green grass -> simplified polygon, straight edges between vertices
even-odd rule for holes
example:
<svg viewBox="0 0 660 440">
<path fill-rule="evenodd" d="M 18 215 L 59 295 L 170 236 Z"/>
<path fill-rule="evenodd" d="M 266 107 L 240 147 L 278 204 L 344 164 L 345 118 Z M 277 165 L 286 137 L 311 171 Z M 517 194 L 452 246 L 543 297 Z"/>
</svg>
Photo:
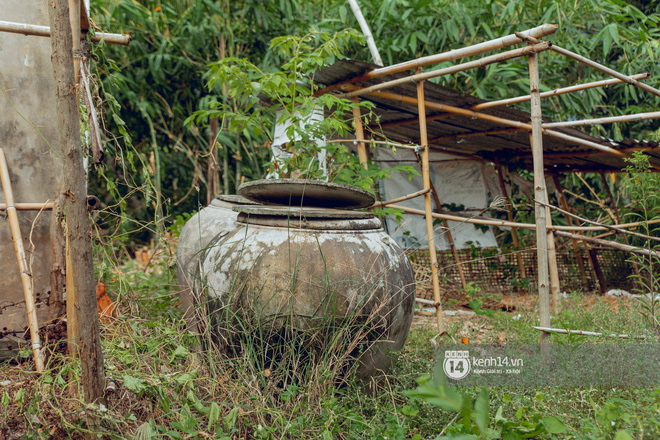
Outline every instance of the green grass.
<svg viewBox="0 0 660 440">
<path fill-rule="evenodd" d="M 83 404 L 74 392 L 79 381 L 77 361 L 53 354 L 45 374 L 38 376 L 31 371 L 30 353 L 24 352 L 23 364 L 0 366 L 0 379 L 11 381 L 0 389 L 0 437 L 33 439 L 76 438 L 87 432 L 109 439 L 139 438 L 198 439 L 209 438 L 304 439 L 425 439 L 464 430 L 454 411 L 448 411 L 423 399 L 407 397 L 404 391 L 417 388 L 417 379 L 433 371 L 434 355 L 431 340 L 437 335 L 432 325 L 413 329 L 393 371 L 367 385 L 350 379 L 337 388 L 332 375 L 321 368 L 308 374 L 309 381 L 284 381 L 275 366 L 271 370 L 244 353 L 232 358 L 202 349 L 196 336 L 188 332 L 177 308 L 178 298 L 171 268 L 165 262 L 145 273 L 130 265 L 108 277 L 108 291 L 117 301 L 123 316 L 102 326 L 107 379 L 116 385 L 105 406 Z M 491 433 L 497 432 L 496 413 L 515 426 L 535 426 L 553 416 L 568 427 L 563 434 L 542 433 L 537 438 L 611 439 L 620 429 L 629 432 L 630 438 L 619 432 L 617 440 L 628 438 L 660 439 L 660 389 L 636 388 L 591 388 L 587 387 L 490 388 L 488 401 Z M 596 298 L 584 307 L 582 297 L 571 297 L 553 322 L 556 326 L 609 333 L 651 334 L 637 304 L 621 300 L 615 313 L 609 303 Z M 537 321 L 536 309 L 510 313 L 496 312 L 493 317 L 479 316 L 454 320 L 442 342 L 450 342 L 480 330 L 482 341 L 496 343 L 503 333 L 507 343 L 537 343 L 539 333 L 531 328 Z M 459 387 L 459 392 L 476 398 L 480 390 Z M 562 342 L 563 335 L 555 335 L 552 342 Z M 613 342 L 602 337 L 598 342 Z M 520 319 L 512 319 L 519 312 Z"/>
</svg>

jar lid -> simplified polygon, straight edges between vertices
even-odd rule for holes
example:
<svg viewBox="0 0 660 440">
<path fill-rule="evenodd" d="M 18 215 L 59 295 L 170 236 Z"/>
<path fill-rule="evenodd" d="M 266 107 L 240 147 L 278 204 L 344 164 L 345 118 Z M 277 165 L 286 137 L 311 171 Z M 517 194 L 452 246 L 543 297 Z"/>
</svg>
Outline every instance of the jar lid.
<svg viewBox="0 0 660 440">
<path fill-rule="evenodd" d="M 322 208 L 329 208 L 345 210 L 365 208 L 374 204 L 376 198 L 370 193 L 363 189 L 347 185 L 332 183 L 316 180 L 294 179 L 263 179 L 242 184 L 237 191 L 240 195 L 250 200 L 267 205 L 273 205 Z"/>
<path fill-rule="evenodd" d="M 258 203 L 239 195 L 229 195 L 221 194 L 215 196 L 214 199 L 215 199 L 230 203 L 242 205 L 257 205 Z"/>
<path fill-rule="evenodd" d="M 262 205 L 258 206 L 241 205 L 232 207 L 232 210 L 239 213 L 237 220 L 240 223 L 252 224 L 256 225 L 302 229 L 327 230 L 372 230 L 381 228 L 381 223 L 370 212 L 350 211 L 317 208 L 301 207 L 267 206 Z"/>
</svg>

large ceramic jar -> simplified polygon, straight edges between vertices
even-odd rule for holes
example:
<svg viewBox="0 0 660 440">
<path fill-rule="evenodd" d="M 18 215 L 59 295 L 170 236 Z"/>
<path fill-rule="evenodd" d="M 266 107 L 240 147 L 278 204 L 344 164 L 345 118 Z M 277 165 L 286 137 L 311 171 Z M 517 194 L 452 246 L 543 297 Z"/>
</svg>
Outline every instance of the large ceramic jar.
<svg viewBox="0 0 660 440">
<path fill-rule="evenodd" d="M 208 244 L 218 233 L 235 229 L 237 226 L 235 222 L 237 213 L 231 210 L 235 206 L 257 204 L 238 195 L 219 195 L 212 200 L 211 204 L 199 211 L 188 220 L 181 231 L 177 246 L 177 278 L 180 289 L 180 296 L 184 312 L 189 315 L 194 303 L 192 289 L 195 277 L 199 277 L 199 257 Z"/>
<path fill-rule="evenodd" d="M 400 349 L 405 341 L 412 321 L 415 292 L 414 273 L 405 253 L 383 229 L 379 220 L 368 212 L 302 207 L 294 200 L 298 207 L 272 206 L 239 206 L 233 208 L 238 214 L 235 228 L 220 232 L 203 251 L 199 288 L 207 292 L 212 330 L 224 329 L 229 316 L 241 315 L 245 319 L 257 320 L 271 329 L 286 326 L 303 331 L 320 327 L 330 321 L 351 321 L 368 327 L 369 340 L 365 340 L 367 350 L 361 354 L 358 375 L 363 378 L 370 377 L 380 370 L 387 371 L 393 359 L 391 352 Z"/>
</svg>

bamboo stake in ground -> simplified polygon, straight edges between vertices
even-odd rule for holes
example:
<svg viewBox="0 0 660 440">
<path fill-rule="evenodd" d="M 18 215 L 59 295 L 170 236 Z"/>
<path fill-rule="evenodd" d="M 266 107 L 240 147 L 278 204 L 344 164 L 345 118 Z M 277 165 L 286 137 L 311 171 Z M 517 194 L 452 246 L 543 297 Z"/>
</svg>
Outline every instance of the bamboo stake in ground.
<svg viewBox="0 0 660 440">
<path fill-rule="evenodd" d="M 438 274 L 438 267 L 432 215 L 431 195 L 429 191 L 424 194 L 425 208 L 425 213 L 432 277 L 438 332 L 441 333 L 444 331 L 440 290 Z M 426 112 L 424 96 L 424 82 L 422 81 L 417 84 L 418 110 L 420 121 L 420 143 L 424 148 L 422 152 L 422 169 L 424 189 L 430 191 L 429 151 L 428 146 L 426 121 L 425 118 Z"/>
<path fill-rule="evenodd" d="M 530 54 L 529 59 L 530 93 L 531 97 L 531 122 L 532 130 L 530 136 L 530 141 L 533 155 L 534 181 L 534 188 L 535 198 L 545 202 L 546 195 L 543 162 L 542 121 L 538 59 L 538 54 Z M 539 204 L 535 204 L 535 213 L 537 248 L 538 268 L 539 312 L 541 326 L 546 327 L 550 326 L 549 275 L 548 270 L 548 243 L 546 219 L 546 209 Z M 541 344 L 549 343 L 548 334 L 542 333 L 540 339 Z"/>
<path fill-rule="evenodd" d="M 35 306 L 32 279 L 29 269 L 25 252 L 17 214 L 14 204 L 13 193 L 7 164 L 3 148 L 0 150 L 0 176 L 7 206 L 7 213 L 13 240 L 24 292 L 25 301 L 33 354 L 37 371 L 41 373 L 44 369 L 44 361 L 40 338 L 38 333 L 39 329 Z"/>
<path fill-rule="evenodd" d="M 364 139 L 364 134 L 363 125 L 361 119 L 361 114 L 359 106 L 359 100 L 356 96 L 351 100 L 354 105 L 353 112 L 354 122 L 356 133 L 356 138 L 361 140 Z M 368 158 L 366 146 L 364 141 L 358 141 L 358 154 L 359 160 L 365 169 L 368 169 Z"/>
<path fill-rule="evenodd" d="M 75 341 L 78 354 L 81 360 L 81 378 L 84 400 L 89 403 L 102 401 L 104 397 L 105 381 L 97 308 L 90 227 L 86 195 L 86 175 L 83 163 L 83 154 L 80 136 L 79 113 L 75 90 L 74 66 L 72 47 L 72 37 L 67 0 L 47 0 L 50 21 L 53 73 L 55 86 L 56 98 L 58 137 L 62 160 L 62 176 L 61 193 L 62 207 L 65 217 L 70 254 L 70 284 L 66 288 L 76 290 L 76 326 L 81 331 Z"/>
<path fill-rule="evenodd" d="M 579 272 L 581 277 L 582 284 L 586 292 L 589 290 L 589 285 L 583 261 L 582 256 L 582 251 L 577 240 L 572 239 L 571 242 Z M 568 205 L 560 183 L 559 177 L 555 174 L 553 174 L 553 179 L 560 203 L 565 210 L 568 211 Z M 568 226 L 573 226 L 572 218 L 565 213 L 563 214 Z"/>
<path fill-rule="evenodd" d="M 553 308 L 557 314 L 559 310 L 560 284 L 557 261 L 555 237 L 552 228 L 552 219 L 550 209 L 546 207 L 547 242 L 548 250 L 548 267 L 550 278 L 550 294 Z M 549 199 L 546 187 L 545 197 L 547 201 Z"/>
<path fill-rule="evenodd" d="M 503 176 L 503 170 L 499 163 L 495 165 L 501 190 L 505 200 L 505 204 L 509 221 L 513 223 L 514 218 L 511 204 L 506 187 Z M 516 256 L 521 278 L 526 278 L 526 271 L 521 253 L 516 253 Z M 511 230 L 512 239 L 513 243 L 517 250 L 519 249 L 520 245 L 518 238 L 517 231 L 516 227 L 512 227 Z"/>
</svg>

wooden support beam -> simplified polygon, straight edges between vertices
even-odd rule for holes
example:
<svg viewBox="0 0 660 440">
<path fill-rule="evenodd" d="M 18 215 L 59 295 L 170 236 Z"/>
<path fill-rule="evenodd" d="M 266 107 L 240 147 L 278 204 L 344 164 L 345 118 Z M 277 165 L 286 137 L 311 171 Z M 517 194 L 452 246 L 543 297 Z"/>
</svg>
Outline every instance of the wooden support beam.
<svg viewBox="0 0 660 440">
<path fill-rule="evenodd" d="M 398 85 L 407 84 L 411 82 L 415 83 L 438 77 L 452 74 L 476 68 L 482 68 L 491 64 L 521 57 L 532 53 L 536 53 L 549 50 L 551 43 L 546 42 L 484 57 L 478 60 L 455 65 L 445 68 L 424 72 L 419 71 L 413 75 L 384 82 L 337 95 L 340 98 L 350 98 L 372 93 L 394 87 Z"/>
<path fill-rule="evenodd" d="M 530 142 L 533 154 L 534 168 L 534 189 L 535 199 L 545 202 L 546 193 L 543 162 L 542 122 L 538 54 L 530 54 L 529 59 L 529 69 L 531 104 L 531 126 Z M 548 244 L 546 210 L 543 206 L 535 203 L 535 212 L 538 270 L 539 317 L 541 327 L 550 327 L 550 308 L 549 287 Z M 540 340 L 541 344 L 549 344 L 549 336 L 542 332 Z"/>
<path fill-rule="evenodd" d="M 35 301 L 32 282 L 32 276 L 30 272 L 30 268 L 28 264 L 17 214 L 14 204 L 13 192 L 7 163 L 4 150 L 0 148 L 0 179 L 7 207 L 7 212 L 12 238 L 14 245 L 24 293 L 25 305 L 34 360 L 37 372 L 44 372 L 44 358 L 39 333 L 39 326 L 35 306 Z"/>
<path fill-rule="evenodd" d="M 425 214 L 430 258 L 432 275 L 432 280 L 436 312 L 437 325 L 439 334 L 444 331 L 440 290 L 438 274 L 438 270 L 437 255 L 435 245 L 435 235 L 433 225 L 430 186 L 429 151 L 428 146 L 425 116 L 426 112 L 424 96 L 424 82 L 420 81 L 417 85 L 418 109 L 420 120 L 420 143 L 424 148 L 422 152 L 422 169 L 424 189 L 428 191 L 424 194 L 425 208 Z"/>
<path fill-rule="evenodd" d="M 396 203 L 403 201 L 408 200 L 424 195 L 430 191 L 430 189 L 424 189 L 414 193 L 404 196 L 386 201 L 382 202 L 383 201 L 378 201 L 373 204 L 370 208 L 379 207 Z"/>
<path fill-rule="evenodd" d="M 568 127 L 584 126 L 588 125 L 603 124 L 640 121 L 654 119 L 660 119 L 660 112 L 648 112 L 646 113 L 640 113 L 629 115 L 607 117 L 570 121 L 566 121 L 546 123 L 542 124 L 543 128 Z"/>
<path fill-rule="evenodd" d="M 552 228 L 552 218 L 550 210 L 547 206 L 545 209 L 546 213 L 547 238 L 548 258 L 548 268 L 550 279 L 550 296 L 552 303 L 552 307 L 556 314 L 560 309 L 560 283 L 556 251 L 556 245 L 554 232 Z M 545 199 L 549 200 L 547 189 L 546 186 Z"/>
<path fill-rule="evenodd" d="M 438 54 L 428 56 L 394 65 L 375 69 L 362 75 L 349 79 L 317 91 L 316 96 L 336 90 L 340 89 L 344 84 L 356 84 L 371 79 L 379 78 L 385 76 L 433 64 L 436 64 L 448 61 L 454 61 L 463 58 L 503 48 L 524 42 L 521 36 L 525 37 L 530 36 L 536 38 L 542 38 L 554 34 L 558 28 L 558 25 L 548 24 L 543 25 L 517 33 L 513 34 L 474 45 L 452 50 Z"/>
<path fill-rule="evenodd" d="M 358 144 L 358 155 L 360 162 L 366 170 L 368 167 L 368 158 L 366 145 L 364 141 L 362 141 L 364 138 L 364 132 L 359 105 L 359 99 L 356 97 L 351 100 L 354 105 L 353 110 L 354 122 L 356 133 L 356 138 L 359 139 Z"/>
<path fill-rule="evenodd" d="M 4 21 L 0 21 L 0 32 L 15 33 L 30 36 L 51 37 L 51 29 L 47 26 L 43 26 L 26 24 Z M 131 36 L 127 34 L 117 34 L 96 32 L 91 38 L 91 42 L 99 42 L 103 39 L 107 44 L 126 45 L 130 44 Z"/>
<path fill-rule="evenodd" d="M 617 78 L 642 90 L 646 91 L 656 96 L 660 97 L 660 90 L 654 88 L 637 80 L 631 78 L 605 66 L 568 50 L 554 45 L 551 48 L 554 52 L 559 53 L 565 56 L 609 75 L 615 78 Z"/>
<path fill-rule="evenodd" d="M 615 78 L 613 79 L 603 80 L 589 83 L 581 84 L 563 88 L 558 88 L 551 91 L 540 93 L 541 98 L 546 98 L 597 87 L 606 87 L 610 85 L 619 84 L 625 82 L 619 79 Z M 530 94 L 517 97 L 494 101 L 486 102 L 469 107 L 469 109 L 476 111 L 495 107 L 509 105 L 529 101 L 531 98 Z M 382 128 L 393 126 L 417 124 L 419 119 L 414 119 L 410 119 L 398 121 L 393 121 L 388 123 L 382 124 Z M 428 116 L 426 121 L 443 119 L 453 115 L 449 113 L 439 114 Z M 639 80 L 651 78 L 649 73 L 643 73 L 631 76 L 628 78 Z"/>
<path fill-rule="evenodd" d="M 499 183 L 505 202 L 508 218 L 510 222 L 514 221 L 511 202 L 506 187 L 503 175 L 503 170 L 500 164 L 496 163 L 495 165 Z M 526 278 L 526 270 L 521 253 L 517 252 L 516 256 L 521 278 Z M 517 228 L 513 227 L 511 230 L 512 241 L 517 251 L 520 247 L 517 231 Z"/>
</svg>

